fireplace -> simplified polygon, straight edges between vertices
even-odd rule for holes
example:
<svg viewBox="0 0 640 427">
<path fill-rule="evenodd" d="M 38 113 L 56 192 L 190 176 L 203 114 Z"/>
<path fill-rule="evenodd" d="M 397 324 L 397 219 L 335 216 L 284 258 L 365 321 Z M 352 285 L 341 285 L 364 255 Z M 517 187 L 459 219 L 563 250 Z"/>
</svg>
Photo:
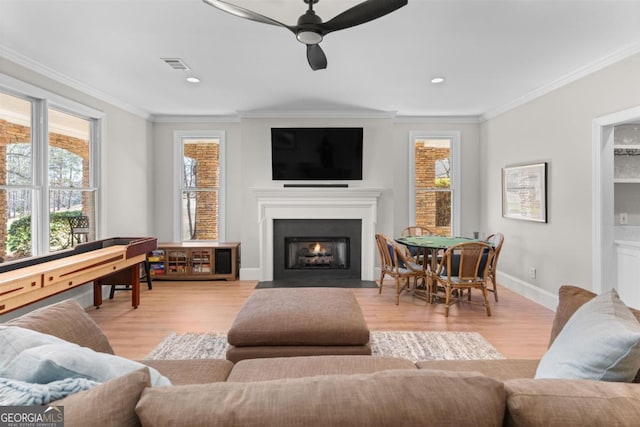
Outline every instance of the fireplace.
<svg viewBox="0 0 640 427">
<path fill-rule="evenodd" d="M 339 237 L 334 238 L 314 237 L 287 237 L 285 240 L 285 270 L 332 269 L 349 269 L 349 249 L 350 239 Z"/>
<path fill-rule="evenodd" d="M 374 265 L 376 257 L 375 240 L 375 233 L 377 209 L 377 201 L 383 191 L 378 188 L 271 188 L 253 188 L 258 204 L 259 244 L 259 270 L 255 278 L 264 281 L 270 281 L 275 279 L 274 266 L 284 265 L 284 259 L 275 262 L 276 253 L 275 246 L 281 239 L 275 239 L 274 232 L 276 222 L 282 219 L 357 219 L 360 223 L 360 235 L 357 242 L 351 236 L 349 254 L 353 253 L 355 244 L 358 244 L 359 259 L 350 258 L 350 268 L 359 267 L 361 280 L 375 280 Z M 318 237 L 322 235 L 303 230 L 297 235 L 301 237 Z M 284 239 L 277 253 L 284 253 Z M 339 238 L 345 234 L 337 234 Z"/>
<path fill-rule="evenodd" d="M 361 257 L 361 220 L 357 219 L 275 219 L 274 224 L 274 267 L 274 280 L 334 279 L 360 279 L 361 275 L 360 261 Z"/>
</svg>

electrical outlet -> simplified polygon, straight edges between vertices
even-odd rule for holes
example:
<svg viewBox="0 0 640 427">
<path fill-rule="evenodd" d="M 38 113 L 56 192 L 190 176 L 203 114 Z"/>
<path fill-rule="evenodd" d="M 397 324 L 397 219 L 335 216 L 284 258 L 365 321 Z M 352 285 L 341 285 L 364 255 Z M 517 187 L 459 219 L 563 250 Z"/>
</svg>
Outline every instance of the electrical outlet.
<svg viewBox="0 0 640 427">
<path fill-rule="evenodd" d="M 619 214 L 620 224 L 622 225 L 626 225 L 628 222 L 628 217 L 627 213 L 621 213 Z"/>
<path fill-rule="evenodd" d="M 535 267 L 531 267 L 529 273 L 530 278 L 535 279 L 536 277 L 536 269 Z"/>
</svg>

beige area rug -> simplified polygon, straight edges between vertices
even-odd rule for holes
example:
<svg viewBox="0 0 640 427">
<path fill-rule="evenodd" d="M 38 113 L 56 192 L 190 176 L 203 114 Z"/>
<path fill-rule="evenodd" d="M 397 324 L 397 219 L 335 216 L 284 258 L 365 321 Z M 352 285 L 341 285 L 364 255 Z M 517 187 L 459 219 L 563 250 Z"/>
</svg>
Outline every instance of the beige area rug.
<svg viewBox="0 0 640 427">
<path fill-rule="evenodd" d="M 478 333 L 472 332 L 432 332 L 410 331 L 372 331 L 370 340 L 373 355 L 402 357 L 413 361 L 428 360 L 455 360 L 504 359 L 505 357 L 500 353 Z M 153 350 L 147 355 L 145 359 L 196 359 L 225 358 L 227 345 L 226 334 L 214 333 L 201 334 L 197 333 L 177 334 L 173 333 L 169 335 Z"/>
</svg>

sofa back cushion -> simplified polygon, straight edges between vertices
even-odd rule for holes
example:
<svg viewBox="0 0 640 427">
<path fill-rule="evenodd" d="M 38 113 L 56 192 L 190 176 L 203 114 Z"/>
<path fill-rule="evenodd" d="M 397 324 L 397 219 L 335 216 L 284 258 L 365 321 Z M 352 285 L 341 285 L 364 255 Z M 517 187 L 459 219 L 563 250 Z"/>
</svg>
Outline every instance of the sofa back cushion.
<svg viewBox="0 0 640 427">
<path fill-rule="evenodd" d="M 560 287 L 559 292 L 559 300 L 551 331 L 549 346 L 551 345 L 567 322 L 580 307 L 597 296 L 595 293 L 579 287 L 570 285 L 565 285 Z M 640 310 L 630 309 L 633 315 L 640 321 Z"/>
<path fill-rule="evenodd" d="M 637 425 L 640 418 L 640 387 L 636 384 L 581 380 L 543 379 L 513 379 L 504 382 L 507 399 L 507 412 L 504 426 L 548 427 L 553 426 L 574 427 L 593 426 L 626 426 Z"/>
<path fill-rule="evenodd" d="M 83 347 L 87 347 L 99 352 L 115 354 L 107 338 L 100 328 L 91 318 L 77 301 L 70 299 L 41 308 L 6 322 L 6 326 L 16 326 L 55 336 L 69 342 L 75 343 Z"/>
<path fill-rule="evenodd" d="M 505 397 L 502 383 L 476 373 L 421 370 L 390 370 L 371 374 L 333 375 L 255 382 L 221 383 L 146 389 L 135 409 L 143 426 L 210 425 L 271 426 L 303 426 L 307 427 L 346 426 L 448 425 L 477 427 L 502 425 L 505 408 Z"/>
</svg>

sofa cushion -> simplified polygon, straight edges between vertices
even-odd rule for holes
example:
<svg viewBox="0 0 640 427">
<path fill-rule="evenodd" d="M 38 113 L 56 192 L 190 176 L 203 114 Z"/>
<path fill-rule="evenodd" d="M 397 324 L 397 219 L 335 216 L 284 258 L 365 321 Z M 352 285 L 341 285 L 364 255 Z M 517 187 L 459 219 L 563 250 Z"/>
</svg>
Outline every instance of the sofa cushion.
<svg viewBox="0 0 640 427">
<path fill-rule="evenodd" d="M 549 427 L 556 426 L 568 427 L 599 426 L 628 426 L 637 425 L 640 418 L 640 388 L 637 384 L 617 383 L 581 380 L 541 379 L 513 379 L 504 382 L 507 399 L 507 414 L 505 418 L 505 426 Z"/>
<path fill-rule="evenodd" d="M 568 285 L 562 285 L 559 290 L 559 300 L 554 319 L 550 336 L 550 340 L 549 347 L 551 345 L 559 333 L 567 322 L 575 312 L 580 307 L 597 296 L 597 294 L 585 289 L 576 286 Z M 640 310 L 636 310 L 630 308 L 630 310 L 640 322 Z"/>
<path fill-rule="evenodd" d="M 436 360 L 420 361 L 416 363 L 417 367 L 421 369 L 434 369 L 452 371 L 473 371 L 478 372 L 488 377 L 501 381 L 518 378 L 532 378 L 534 377 L 539 360 L 515 359 L 501 359 L 499 360 Z"/>
<path fill-rule="evenodd" d="M 68 378 L 84 378 L 99 382 L 103 382 L 145 366 L 141 364 L 112 354 L 96 352 L 91 349 L 67 342 L 59 338 L 35 331 L 14 326 L 0 326 L 0 377 L 10 378 L 28 382 L 44 384 Z M 155 370 L 151 369 L 152 385 L 170 385 L 169 380 L 161 375 Z"/>
<path fill-rule="evenodd" d="M 234 382 L 146 389 L 135 408 L 143 426 L 167 426 L 192 425 L 196 419 L 198 425 L 285 426 L 362 426 L 439 425 L 472 426 L 501 426 L 505 409 L 505 397 L 502 383 L 478 374 L 421 370 L 392 370 L 368 374 L 323 376 L 256 382 Z"/>
<path fill-rule="evenodd" d="M 170 380 L 173 385 L 198 384 L 225 381 L 234 366 L 232 362 L 222 359 L 187 359 L 183 360 L 145 360 L 139 361 L 145 365 L 151 367 Z"/>
<path fill-rule="evenodd" d="M 323 375 L 356 374 L 371 373 L 385 370 L 400 369 L 416 369 L 415 364 L 407 359 L 388 357 L 362 356 L 353 355 L 347 356 L 332 355 L 326 356 L 285 357 L 262 359 L 251 359 L 243 360 L 235 364 L 229 376 L 227 381 L 240 382 L 261 381 L 285 378 L 296 378 Z"/>
<path fill-rule="evenodd" d="M 339 355 L 371 355 L 371 348 L 368 343 L 364 345 L 333 345 L 297 345 L 283 346 L 273 345 L 251 346 L 240 346 L 242 347 L 229 346 L 226 353 L 226 358 L 233 363 L 237 363 L 243 360 L 250 359 L 265 358 L 288 357 L 318 356 Z"/>
<path fill-rule="evenodd" d="M 551 346 L 542 358 L 536 372 L 536 378 L 567 378 L 630 382 L 634 379 L 640 365 L 640 323 L 619 298 L 616 291 L 612 290 L 594 298 L 580 307 L 566 323 Z"/>
<path fill-rule="evenodd" d="M 55 336 L 69 342 L 75 343 L 83 347 L 87 347 L 99 352 L 115 354 L 107 338 L 100 328 L 76 300 L 70 299 L 35 310 L 5 323 L 7 325 L 20 327 Z"/>
<path fill-rule="evenodd" d="M 104 426 L 135 427 L 141 425 L 135 412 L 135 407 L 144 389 L 150 386 L 150 377 L 148 368 L 142 368 L 111 380 L 90 390 L 82 392 L 54 402 L 54 405 L 64 406 L 64 427 Z"/>
</svg>

